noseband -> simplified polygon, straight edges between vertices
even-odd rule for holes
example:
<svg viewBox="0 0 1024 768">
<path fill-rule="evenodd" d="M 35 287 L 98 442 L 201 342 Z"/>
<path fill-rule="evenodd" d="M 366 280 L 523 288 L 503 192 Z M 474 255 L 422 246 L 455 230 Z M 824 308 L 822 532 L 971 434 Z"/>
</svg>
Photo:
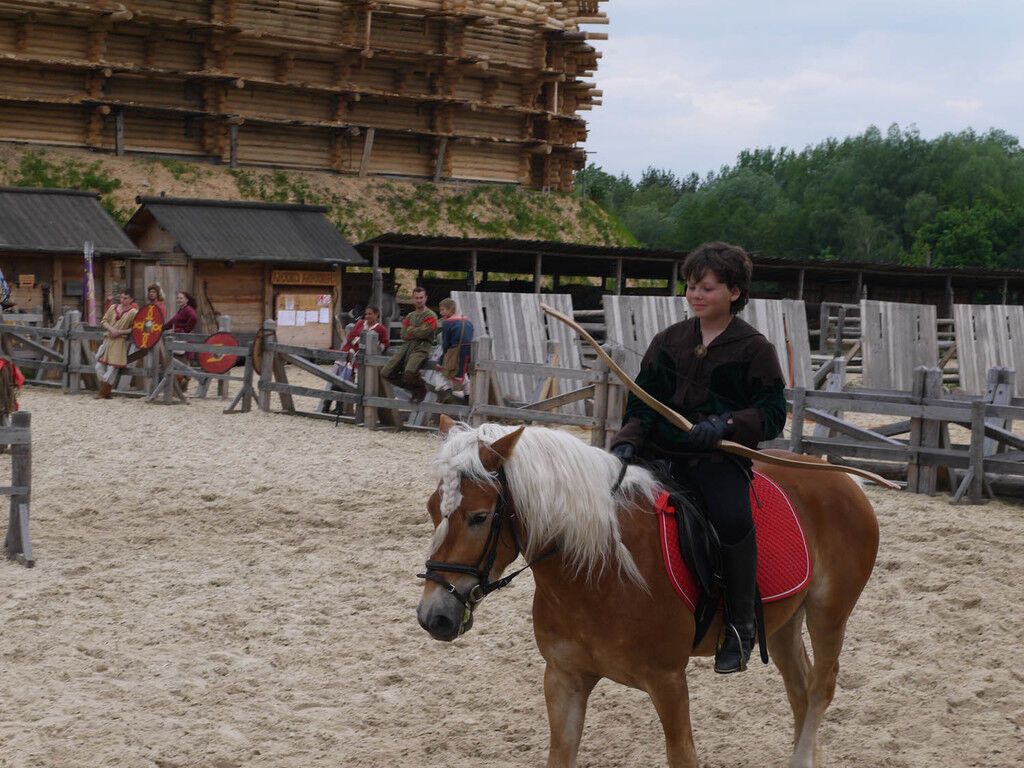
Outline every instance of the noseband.
<svg viewBox="0 0 1024 768">
<path fill-rule="evenodd" d="M 462 603 L 464 611 L 459 630 L 460 635 L 464 633 L 476 606 L 489 594 L 508 585 L 514 578 L 528 568 L 555 553 L 558 549 L 554 546 L 538 558 L 512 573 L 492 582 L 490 576 L 497 554 L 503 522 L 507 519 L 510 523 L 517 556 L 525 552 L 515 521 L 515 513 L 510 508 L 507 481 L 503 466 L 497 471 L 498 494 L 487 539 L 480 557 L 474 565 L 435 560 L 426 560 L 424 573 L 417 574 L 417 578 L 429 580 L 438 584 Z M 461 595 L 453 584 L 440 574 L 445 571 L 470 575 L 477 579 L 477 584 L 473 586 L 465 596 Z"/>
</svg>

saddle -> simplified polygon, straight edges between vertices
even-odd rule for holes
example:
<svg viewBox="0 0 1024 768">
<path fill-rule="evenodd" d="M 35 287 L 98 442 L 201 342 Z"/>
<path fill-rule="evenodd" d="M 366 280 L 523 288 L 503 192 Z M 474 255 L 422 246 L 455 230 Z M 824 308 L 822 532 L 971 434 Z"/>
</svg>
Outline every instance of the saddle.
<svg viewBox="0 0 1024 768">
<path fill-rule="evenodd" d="M 659 466 L 657 461 L 650 468 L 662 483 L 663 491 L 656 504 L 663 555 L 667 574 L 680 597 L 694 613 L 696 624 L 695 645 L 702 640 L 714 620 L 722 601 L 723 573 L 719 538 L 707 516 L 705 501 L 694 489 L 680 486 L 671 476 L 667 466 Z M 757 575 L 758 590 L 755 608 L 762 659 L 767 660 L 762 604 L 783 599 L 803 589 L 810 580 L 811 567 L 806 540 L 795 511 L 787 495 L 771 478 L 755 471 L 751 489 L 751 504 L 759 548 Z"/>
</svg>

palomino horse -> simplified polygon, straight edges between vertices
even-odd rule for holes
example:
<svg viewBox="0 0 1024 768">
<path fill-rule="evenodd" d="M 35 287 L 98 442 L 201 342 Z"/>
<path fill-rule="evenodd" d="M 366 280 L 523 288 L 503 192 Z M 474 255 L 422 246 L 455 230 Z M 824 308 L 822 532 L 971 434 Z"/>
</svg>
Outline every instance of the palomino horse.
<svg viewBox="0 0 1024 768">
<path fill-rule="evenodd" d="M 654 503 L 659 486 L 647 470 L 631 466 L 613 493 L 621 466 L 618 459 L 561 431 L 487 424 L 475 430 L 442 417 L 445 440 L 435 461 L 439 482 L 427 505 L 435 527 L 418 614 L 419 623 L 437 640 L 452 641 L 471 627 L 475 604 L 511 579 L 500 575 L 521 553 L 532 569 L 536 586 L 533 609 L 535 638 L 546 663 L 544 686 L 550 729 L 548 766 L 575 766 L 589 694 L 602 677 L 648 692 L 663 725 L 669 766 L 698 766 L 691 728 L 686 670 L 695 634 L 694 616 L 675 593 L 664 570 Z M 816 765 L 816 733 L 834 693 L 846 623 L 875 563 L 879 532 L 873 509 L 858 484 L 846 475 L 764 464 L 756 467 L 787 490 L 802 521 L 814 573 L 805 590 L 764 607 L 769 652 L 782 675 L 795 719 L 795 748 L 789 765 L 802 768 Z M 713 626 L 692 654 L 712 656 L 719 627 Z M 814 661 L 809 659 L 800 633 L 806 620 Z"/>
</svg>

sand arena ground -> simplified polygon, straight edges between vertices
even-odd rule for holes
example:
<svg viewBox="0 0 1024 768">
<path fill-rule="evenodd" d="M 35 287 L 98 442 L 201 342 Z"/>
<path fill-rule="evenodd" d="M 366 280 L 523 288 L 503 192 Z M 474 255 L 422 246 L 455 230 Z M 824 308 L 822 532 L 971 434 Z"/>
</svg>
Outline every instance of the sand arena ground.
<svg viewBox="0 0 1024 768">
<path fill-rule="evenodd" d="M 223 415 L 216 399 L 170 408 L 119 399 L 107 403 L 31 388 L 22 403 L 33 415 L 34 455 L 32 530 L 38 565 L 32 571 L 4 562 L 0 603 L 0 767 L 162 767 L 454 766 L 496 768 L 543 764 L 548 736 L 541 687 L 543 667 L 531 635 L 529 574 L 482 605 L 473 632 L 452 645 L 435 643 L 416 625 L 417 579 L 431 529 L 423 507 L 432 486 L 427 466 L 437 439 L 423 434 L 378 432 L 279 415 Z M 1018 766 L 1024 763 L 1024 666 L 1021 662 L 1024 507 L 1003 501 L 982 507 L 952 507 L 946 500 L 869 489 L 883 529 L 878 565 L 851 622 L 836 697 L 820 733 L 827 765 L 899 768 L 931 766 Z M 694 730 L 703 766 L 785 765 L 790 751 L 790 714 L 778 672 L 760 666 L 741 677 L 720 678 L 700 659 L 690 669 Z M 664 765 L 662 734 L 652 707 L 643 694 L 603 681 L 592 696 L 580 761 L 583 767 Z"/>
</svg>

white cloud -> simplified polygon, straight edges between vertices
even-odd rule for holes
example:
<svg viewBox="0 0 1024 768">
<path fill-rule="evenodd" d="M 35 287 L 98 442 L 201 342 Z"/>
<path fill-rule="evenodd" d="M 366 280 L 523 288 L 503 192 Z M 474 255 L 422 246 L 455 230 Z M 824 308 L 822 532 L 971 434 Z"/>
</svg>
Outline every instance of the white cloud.
<svg viewBox="0 0 1024 768">
<path fill-rule="evenodd" d="M 1024 108 L 1008 84 L 1024 80 L 1024 54 L 1020 54 L 1024 5 L 1010 13 L 996 0 L 978 0 L 969 7 L 957 2 L 905 2 L 888 14 L 877 13 L 881 0 L 873 0 L 844 16 L 828 3 L 787 0 L 768 8 L 725 0 L 717 4 L 693 1 L 685 12 L 660 0 L 641 0 L 642 14 L 616 2 L 608 10 L 613 19 L 597 79 L 604 92 L 604 105 L 591 114 L 591 138 L 586 148 L 597 153 L 594 160 L 611 171 L 636 174 L 649 164 L 682 173 L 701 172 L 732 162 L 739 151 L 762 145 L 801 147 L 827 139 L 860 133 L 869 125 L 916 124 L 925 136 L 972 127 L 982 130 L 994 125 L 1014 132 L 1024 119 Z M 1001 5 L 1003 15 L 986 14 L 986 6 Z"/>
</svg>

